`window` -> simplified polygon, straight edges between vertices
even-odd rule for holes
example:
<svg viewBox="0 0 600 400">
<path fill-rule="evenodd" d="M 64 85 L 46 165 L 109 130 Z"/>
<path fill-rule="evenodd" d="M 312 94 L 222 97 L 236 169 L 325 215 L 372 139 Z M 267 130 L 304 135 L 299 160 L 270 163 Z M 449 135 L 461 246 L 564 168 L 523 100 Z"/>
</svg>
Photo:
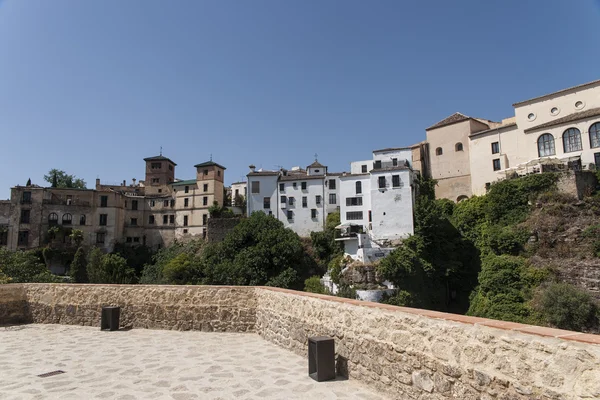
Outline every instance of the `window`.
<svg viewBox="0 0 600 400">
<path fill-rule="evenodd" d="M 170 207 L 174 207 L 175 205 L 175 200 L 173 199 L 171 200 L 170 201 Z"/>
<path fill-rule="evenodd" d="M 22 193 L 22 198 L 21 203 L 24 204 L 30 204 L 31 202 L 31 193 L 32 192 L 26 191 Z"/>
<path fill-rule="evenodd" d="M 501 168 L 501 166 L 500 159 L 494 159 L 493 162 L 493 170 L 496 171 L 500 170 Z"/>
<path fill-rule="evenodd" d="M 302 198 L 302 206 L 303 208 L 307 208 L 307 198 L 308 197 L 304 196 Z"/>
<path fill-rule="evenodd" d="M 171 164 L 169 164 L 169 170 L 172 171 L 173 171 L 173 165 Z"/>
<path fill-rule="evenodd" d="M 550 134 L 547 133 L 542 135 L 538 139 L 538 153 L 539 157 L 543 157 L 548 156 L 555 155 L 555 150 L 554 137 Z"/>
<path fill-rule="evenodd" d="M 315 199 L 316 201 L 316 205 L 321 205 L 321 196 L 319 195 L 317 195 Z"/>
<path fill-rule="evenodd" d="M 133 242 L 135 243 L 139 243 L 140 240 L 139 239 L 141 238 L 137 237 L 133 237 Z"/>
<path fill-rule="evenodd" d="M 459 142 L 460 143 L 456 143 L 455 148 L 455 150 L 456 152 L 463 151 L 463 144 Z"/>
<path fill-rule="evenodd" d="M 163 225 L 166 225 L 168 222 L 168 215 L 163 215 Z"/>
<path fill-rule="evenodd" d="M 382 176 L 378 178 L 378 187 L 381 189 L 386 187 L 386 180 L 384 176 Z"/>
<path fill-rule="evenodd" d="M 152 178 L 152 183 L 156 183 L 156 184 L 160 183 L 160 178 Z"/>
<path fill-rule="evenodd" d="M 151 163 L 151 169 L 161 169 L 161 163 L 159 162 L 155 162 Z"/>
<path fill-rule="evenodd" d="M 382 164 L 381 160 L 376 160 L 374 163 L 374 169 L 380 169 L 382 168 Z"/>
<path fill-rule="evenodd" d="M 528 118 L 529 121 L 531 121 L 535 120 L 536 116 L 534 113 L 529 113 L 527 118 Z"/>
<path fill-rule="evenodd" d="M 152 225 L 153 224 L 155 224 L 155 217 L 154 215 L 150 215 L 149 218 L 148 223 Z"/>
<path fill-rule="evenodd" d="M 355 184 L 356 190 L 356 194 L 361 194 L 362 192 L 362 183 L 359 181 L 358 180 Z"/>
<path fill-rule="evenodd" d="M 100 207 L 107 207 L 108 197 L 109 196 L 100 196 Z"/>
<path fill-rule="evenodd" d="M 207 223 L 208 216 L 207 214 L 203 214 L 202 218 L 203 220 L 203 225 L 206 225 Z"/>
<path fill-rule="evenodd" d="M 28 224 L 30 221 L 30 210 L 21 210 L 20 217 L 20 223 L 24 224 Z"/>
<path fill-rule="evenodd" d="M 335 190 L 336 188 L 336 180 L 334 179 L 330 179 L 329 182 L 329 189 L 331 190 Z"/>
<path fill-rule="evenodd" d="M 133 226 L 137 226 L 137 218 L 130 218 L 130 225 Z"/>
<path fill-rule="evenodd" d="M 330 193 L 329 196 L 329 204 L 336 204 L 336 194 L 334 193 Z"/>
<path fill-rule="evenodd" d="M 392 165 L 394 166 L 398 166 L 398 159 L 396 158 L 392 158 Z"/>
<path fill-rule="evenodd" d="M 188 207 L 189 205 L 189 198 L 184 198 L 184 207 Z"/>
<path fill-rule="evenodd" d="M 208 169 L 205 169 L 203 172 L 204 175 L 208 175 Z"/>
<path fill-rule="evenodd" d="M 368 172 L 367 169 L 367 165 L 361 165 L 361 171 L 362 173 L 366 173 Z"/>
<path fill-rule="evenodd" d="M 155 200 L 151 200 L 150 203 L 150 207 L 155 207 L 156 203 L 155 204 Z"/>
<path fill-rule="evenodd" d="M 158 193 L 162 193 L 162 189 L 158 189 Z"/>
<path fill-rule="evenodd" d="M 291 206 L 294 205 L 294 197 L 288 197 L 289 206 L 290 204 Z"/>
<path fill-rule="evenodd" d="M 251 183 L 251 193 L 259 193 L 260 191 L 260 182 L 256 181 Z"/>
<path fill-rule="evenodd" d="M 170 215 L 169 218 L 169 224 L 174 224 L 175 222 L 175 217 L 174 215 Z"/>
<path fill-rule="evenodd" d="M 495 142 L 491 143 L 491 148 L 492 154 L 498 154 L 500 152 L 499 147 L 499 142 Z"/>
<path fill-rule="evenodd" d="M 297 182 L 293 182 L 293 188 L 297 188 Z"/>
<path fill-rule="evenodd" d="M 79 224 L 81 225 L 85 225 L 86 223 L 86 215 L 80 215 L 80 220 Z"/>
<path fill-rule="evenodd" d="M 564 152 L 566 153 L 568 152 L 581 151 L 582 149 L 581 135 L 579 130 L 575 128 L 571 128 L 566 130 L 563 134 L 563 142 Z"/>
<path fill-rule="evenodd" d="M 128 201 L 126 200 L 124 200 L 124 206 L 126 209 L 128 205 Z"/>
<path fill-rule="evenodd" d="M 217 174 L 220 178 L 221 174 L 221 170 L 217 170 Z"/>
<path fill-rule="evenodd" d="M 279 189 L 280 191 L 284 191 L 285 189 L 285 185 L 284 183 L 280 183 L 279 185 Z"/>
<path fill-rule="evenodd" d="M 346 206 L 362 206 L 363 204 L 363 198 L 361 197 L 349 197 L 347 198 L 346 199 Z"/>
<path fill-rule="evenodd" d="M 555 107 L 552 107 L 550 111 L 551 114 L 554 115 L 558 115 L 560 111 L 559 108 Z"/>
<path fill-rule="evenodd" d="M 285 196 L 281 196 L 280 201 L 280 203 L 285 204 L 287 204 L 287 197 Z"/>
<path fill-rule="evenodd" d="M 203 184 L 203 191 L 206 192 L 208 191 L 208 184 Z"/>
<path fill-rule="evenodd" d="M 105 233 L 97 233 L 96 236 L 96 243 L 99 244 L 104 244 L 105 242 Z"/>
<path fill-rule="evenodd" d="M 206 206 L 208 205 L 208 198 L 209 197 L 205 196 L 203 198 L 203 205 Z"/>
<path fill-rule="evenodd" d="M 307 183 L 305 182 L 301 182 L 301 188 L 302 190 L 306 190 L 307 188 Z"/>
<path fill-rule="evenodd" d="M 188 217 L 189 216 L 185 215 L 183 221 L 183 226 L 188 226 Z"/>
<path fill-rule="evenodd" d="M 18 236 L 18 245 L 21 246 L 26 246 L 28 245 L 28 241 L 29 233 L 28 231 L 19 231 Z"/>
<path fill-rule="evenodd" d="M 62 220 L 62 224 L 65 225 L 71 225 L 72 223 L 72 215 L 69 213 L 67 213 L 63 215 Z"/>
<path fill-rule="evenodd" d="M 590 144 L 591 147 L 594 148 L 600 147 L 600 122 L 596 122 L 598 123 L 595 123 L 589 128 Z"/>
<path fill-rule="evenodd" d="M 183 233 L 186 234 L 188 233 L 188 229 L 183 229 Z"/>
<path fill-rule="evenodd" d="M 8 243 L 8 230 L 6 226 L 1 226 L 0 229 L 0 246 L 6 246 Z"/>
<path fill-rule="evenodd" d="M 168 207 L 169 205 L 169 200 L 164 200 L 163 203 L 163 207 Z"/>
<path fill-rule="evenodd" d="M 102 226 L 106 226 L 107 224 L 107 214 L 100 214 L 99 217 L 99 225 Z"/>
<path fill-rule="evenodd" d="M 321 170 L 317 169 L 316 168 L 315 173 L 319 173 L 320 171 Z"/>
<path fill-rule="evenodd" d="M 48 217 L 48 224 L 51 226 L 57 225 L 58 223 L 58 215 L 55 213 L 50 213 Z"/>
<path fill-rule="evenodd" d="M 287 218 L 288 220 L 292 220 L 293 218 L 293 211 L 289 210 L 287 212 Z"/>
<path fill-rule="evenodd" d="M 315 209 L 311 209 L 311 218 L 314 219 L 317 217 L 317 210 Z"/>
<path fill-rule="evenodd" d="M 401 184 L 400 176 L 398 175 L 392 175 L 392 186 L 396 188 L 403 186 Z"/>
<path fill-rule="evenodd" d="M 439 148 L 436 148 L 436 156 L 441 156 L 443 153 L 443 151 L 441 147 L 437 147 Z"/>
<path fill-rule="evenodd" d="M 185 186 L 184 189 L 184 193 L 189 193 L 189 186 Z"/>
<path fill-rule="evenodd" d="M 594 153 L 594 157 L 595 163 L 597 169 L 600 168 L 600 153 Z"/>
<path fill-rule="evenodd" d="M 132 210 L 138 210 L 138 201 L 136 200 L 132 200 Z"/>
<path fill-rule="evenodd" d="M 359 220 L 363 219 L 363 212 L 361 211 L 353 211 L 351 212 L 347 212 L 346 215 L 346 219 L 349 220 Z"/>
<path fill-rule="evenodd" d="M 584 103 L 581 101 L 577 101 L 575 104 L 575 108 L 578 109 L 582 109 L 584 107 Z"/>
<path fill-rule="evenodd" d="M 263 200 L 263 208 L 266 209 L 270 209 L 270 197 L 264 197 Z"/>
<path fill-rule="evenodd" d="M 133 239 L 132 237 L 127 237 L 126 239 L 126 243 L 132 243 Z"/>
<path fill-rule="evenodd" d="M 368 222 L 372 222 L 372 212 L 370 209 L 368 212 Z"/>
</svg>

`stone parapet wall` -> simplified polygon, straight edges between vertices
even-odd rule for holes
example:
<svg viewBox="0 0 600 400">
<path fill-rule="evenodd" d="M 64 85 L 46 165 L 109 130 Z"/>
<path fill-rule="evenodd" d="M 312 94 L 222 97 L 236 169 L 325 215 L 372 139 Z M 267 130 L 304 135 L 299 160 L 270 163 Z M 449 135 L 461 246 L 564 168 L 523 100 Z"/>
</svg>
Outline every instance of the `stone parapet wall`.
<svg viewBox="0 0 600 400">
<path fill-rule="evenodd" d="M 571 332 L 498 321 L 336 298 L 277 289 L 266 289 L 257 290 L 257 333 L 268 340 L 302 355 L 307 353 L 307 337 L 326 334 L 335 338 L 338 369 L 345 370 L 352 379 L 360 380 L 397 398 L 416 399 L 555 399 L 600 398 L 600 336 L 579 334 Z M 577 337 L 582 341 L 567 340 Z M 553 337 L 563 335 L 565 339 Z"/>
<path fill-rule="evenodd" d="M 8 285 L 0 285 L 0 325 L 23 323 L 28 322 L 28 305 L 26 297 L 26 290 L 22 285 L 16 284 L 12 284 Z"/>
<path fill-rule="evenodd" d="M 307 340 L 309 336 L 327 335 L 335 338 L 338 372 L 365 383 L 395 398 L 418 399 L 445 399 L 450 398 L 491 400 L 600 398 L 600 336 L 438 312 L 386 305 L 274 288 L 257 287 L 125 285 L 26 284 L 0 285 L 0 323 L 54 323 L 99 326 L 101 306 L 113 305 L 122 306 L 121 327 L 229 332 L 256 332 L 265 339 L 304 356 L 307 352 Z"/>
</svg>

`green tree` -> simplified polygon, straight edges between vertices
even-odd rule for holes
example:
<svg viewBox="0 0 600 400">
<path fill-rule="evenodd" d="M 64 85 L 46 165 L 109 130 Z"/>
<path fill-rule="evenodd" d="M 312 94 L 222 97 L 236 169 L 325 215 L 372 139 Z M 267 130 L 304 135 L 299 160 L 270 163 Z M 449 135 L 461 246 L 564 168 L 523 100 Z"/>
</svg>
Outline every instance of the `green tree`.
<svg viewBox="0 0 600 400">
<path fill-rule="evenodd" d="M 11 282 L 16 283 L 22 283 L 37 282 L 41 279 L 47 281 L 49 272 L 44 263 L 37 252 L 31 251 L 18 251 L 12 252 L 2 246 L 0 249 L 0 270 L 6 275 L 11 278 Z"/>
<path fill-rule="evenodd" d="M 45 174 L 43 179 L 52 185 L 52 187 L 65 188 L 86 188 L 86 183 L 82 178 L 78 178 L 74 175 L 67 174 L 65 171 L 56 169 L 51 169 L 46 176 Z"/>
<path fill-rule="evenodd" d="M 248 218 L 242 220 L 226 237 L 223 242 L 207 245 L 202 251 L 202 263 L 205 276 L 201 279 L 203 284 L 253 285 L 264 285 L 268 284 L 292 288 L 302 289 L 303 280 L 307 278 L 308 273 L 303 246 L 300 239 L 296 233 L 284 227 L 282 222 L 261 212 L 255 212 Z"/>
<path fill-rule="evenodd" d="M 322 284 L 320 280 L 321 278 L 318 276 L 313 276 L 305 280 L 305 282 L 304 291 L 309 292 L 321 294 L 329 294 L 329 293 L 326 287 Z"/>
<path fill-rule="evenodd" d="M 80 247 L 84 239 L 84 234 L 82 230 L 77 229 L 73 229 L 69 235 L 69 237 L 74 245 L 78 248 Z"/>
<path fill-rule="evenodd" d="M 532 303 L 534 310 L 538 312 L 543 322 L 557 328 L 580 331 L 596 327 L 598 327 L 598 305 L 588 293 L 572 285 L 565 283 L 552 283 L 541 289 Z"/>
<path fill-rule="evenodd" d="M 127 284 L 134 283 L 135 277 L 134 270 L 128 266 L 126 260 L 121 256 L 114 254 L 107 254 L 102 257 L 102 262 L 101 264 L 104 276 L 106 281 L 101 283 L 116 284 Z"/>
<path fill-rule="evenodd" d="M 317 260 L 323 267 L 324 270 L 331 261 L 331 260 L 343 254 L 343 246 L 341 242 L 335 240 L 335 227 L 340 224 L 340 213 L 336 211 L 337 212 L 330 213 L 327 217 L 325 226 L 323 231 L 317 232 L 312 232 L 310 233 L 312 247 Z"/>
<path fill-rule="evenodd" d="M 102 251 L 98 248 L 93 248 L 90 253 L 88 257 L 88 261 L 87 268 L 88 279 L 90 283 L 107 283 L 108 279 L 105 274 L 102 263 L 103 259 L 103 255 Z"/>
<path fill-rule="evenodd" d="M 192 257 L 196 257 L 206 242 L 201 239 L 196 239 L 185 242 L 176 241 L 169 246 L 161 249 L 152 257 L 152 262 L 145 265 L 142 271 L 140 282 L 142 284 L 157 284 L 174 283 L 169 281 L 164 275 L 164 271 L 166 267 L 170 262 L 181 254 L 186 254 Z"/>
<path fill-rule="evenodd" d="M 86 255 L 84 249 L 81 247 L 79 247 L 75 254 L 73 261 L 71 262 L 69 275 L 70 275 L 73 282 L 78 283 L 88 283 L 87 268 Z"/>
<path fill-rule="evenodd" d="M 197 262 L 196 258 L 193 254 L 182 252 L 170 261 L 164 266 L 163 275 L 166 282 L 170 284 L 191 284 L 197 281 L 197 277 L 201 275 L 201 270 L 199 262 Z"/>
</svg>

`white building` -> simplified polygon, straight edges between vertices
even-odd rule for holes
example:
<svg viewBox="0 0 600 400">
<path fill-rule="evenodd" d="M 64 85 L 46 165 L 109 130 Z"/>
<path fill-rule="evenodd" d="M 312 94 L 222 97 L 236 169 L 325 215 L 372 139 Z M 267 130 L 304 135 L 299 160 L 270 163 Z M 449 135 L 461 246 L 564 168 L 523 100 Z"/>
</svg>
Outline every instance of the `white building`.
<svg viewBox="0 0 600 400">
<path fill-rule="evenodd" d="M 499 126 L 473 133 L 469 136 L 472 194 L 480 195 L 485 193 L 487 185 L 498 179 L 514 173 L 523 174 L 542 171 L 544 164 L 566 164 L 570 162 L 584 169 L 596 168 L 600 167 L 600 80 L 598 80 L 513 104 L 515 116 L 504 120 Z"/>
<path fill-rule="evenodd" d="M 322 231 L 328 214 L 337 210 L 339 197 L 340 173 L 329 174 L 326 166 L 316 161 L 305 169 L 295 167 L 289 170 L 282 169 L 278 171 L 258 171 L 252 166 L 248 178 L 247 215 L 257 211 L 262 211 L 282 221 L 285 227 L 290 228 L 302 237 L 308 237 L 312 231 Z"/>
<path fill-rule="evenodd" d="M 402 240 L 414 233 L 413 212 L 415 198 L 414 183 L 416 175 L 411 166 L 412 148 L 392 148 L 373 151 L 373 160 L 350 163 L 352 173 L 340 176 L 340 187 L 341 237 L 337 239 L 344 242 L 345 254 L 363 262 L 372 262 L 385 256 Z"/>
</svg>

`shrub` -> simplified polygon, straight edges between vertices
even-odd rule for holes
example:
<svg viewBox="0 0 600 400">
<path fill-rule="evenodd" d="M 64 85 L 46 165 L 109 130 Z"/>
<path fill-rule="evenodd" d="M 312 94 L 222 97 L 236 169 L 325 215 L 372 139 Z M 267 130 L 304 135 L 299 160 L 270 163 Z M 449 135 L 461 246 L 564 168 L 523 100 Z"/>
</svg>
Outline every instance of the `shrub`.
<svg viewBox="0 0 600 400">
<path fill-rule="evenodd" d="M 79 247 L 75 254 L 73 261 L 71 262 L 69 275 L 70 275 L 72 282 L 79 283 L 84 283 L 88 282 L 86 257 L 84 249 L 81 247 Z"/>
<path fill-rule="evenodd" d="M 327 294 L 329 293 L 325 286 L 321 283 L 320 279 L 322 279 L 318 276 L 313 276 L 305 280 L 305 284 L 304 291 L 314 293 L 323 294 Z"/>
<path fill-rule="evenodd" d="M 565 283 L 551 283 L 540 290 L 536 297 L 532 302 L 533 307 L 540 315 L 545 322 L 552 326 L 562 329 L 581 331 L 598 326 L 598 305 L 588 293 L 572 285 Z"/>
<path fill-rule="evenodd" d="M 106 283 L 106 279 L 102 265 L 102 261 L 103 255 L 102 251 L 98 248 L 93 248 L 90 253 L 88 257 L 88 262 L 86 270 L 88 275 L 88 279 L 90 283 Z"/>
<path fill-rule="evenodd" d="M 47 279 L 46 275 L 43 276 L 40 274 L 49 273 L 49 272 L 37 253 L 33 251 L 19 251 L 12 252 L 2 246 L 0 249 L 0 271 L 10 278 L 12 283 L 23 283 L 36 282 L 40 279 Z"/>
<path fill-rule="evenodd" d="M 348 285 L 340 285 L 337 292 L 336 296 L 341 297 L 352 299 L 356 300 L 357 296 L 356 289 L 353 288 Z"/>
</svg>

